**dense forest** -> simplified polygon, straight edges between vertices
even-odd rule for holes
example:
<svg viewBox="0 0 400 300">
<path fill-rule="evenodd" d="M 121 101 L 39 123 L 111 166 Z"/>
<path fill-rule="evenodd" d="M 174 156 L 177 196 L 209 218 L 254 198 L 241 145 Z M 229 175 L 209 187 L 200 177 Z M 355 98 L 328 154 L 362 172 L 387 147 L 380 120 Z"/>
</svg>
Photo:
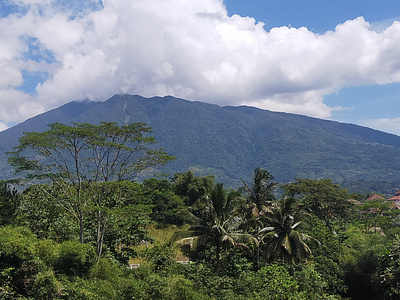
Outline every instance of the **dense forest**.
<svg viewBox="0 0 400 300">
<path fill-rule="evenodd" d="M 152 127 L 154 136 L 160 146 L 177 159 L 157 168 L 162 172 L 169 174 L 181 173 L 191 170 L 198 176 L 214 175 L 216 181 L 224 183 L 225 187 L 238 188 L 242 183 L 241 179 L 251 181 L 251 170 L 261 167 L 270 171 L 278 182 L 285 183 L 293 181 L 295 177 L 312 179 L 329 178 L 351 191 L 364 194 L 372 192 L 390 195 L 394 193 L 396 188 L 400 188 L 400 136 L 394 135 L 355 125 L 330 121 L 292 114 L 263 110 L 253 107 L 225 107 L 199 102 L 194 102 L 176 98 L 170 96 L 147 98 L 136 95 L 123 95 L 114 96 L 103 102 L 71 102 L 65 105 L 37 116 L 0 133 L 0 172 L 3 179 L 14 178 L 13 170 L 8 162 L 6 153 L 18 144 L 18 140 L 25 131 L 41 132 L 47 130 L 49 124 L 56 122 L 70 125 L 74 123 L 88 123 L 100 126 L 101 121 L 116 122 L 120 125 L 125 125 L 131 122 L 142 122 Z"/>
<path fill-rule="evenodd" d="M 292 183 L 278 184 L 268 170 L 260 168 L 249 170 L 253 180 L 244 182 L 236 189 L 227 189 L 212 176 L 195 176 L 194 172 L 177 173 L 170 177 L 162 174 L 154 175 L 158 166 L 173 160 L 163 149 L 157 148 L 150 127 L 140 123 L 121 126 L 105 122 L 100 125 L 81 123 L 68 126 L 57 123 L 50 125 L 50 129 L 42 133 L 28 132 L 21 137 L 9 160 L 19 175 L 18 179 L 0 182 L 0 299 L 297 299 L 398 299 L 400 295 L 400 243 L 399 210 L 393 201 L 368 194 L 352 194 L 329 179 L 294 178 Z M 148 174 L 145 180 L 137 182 L 138 174 Z"/>
</svg>

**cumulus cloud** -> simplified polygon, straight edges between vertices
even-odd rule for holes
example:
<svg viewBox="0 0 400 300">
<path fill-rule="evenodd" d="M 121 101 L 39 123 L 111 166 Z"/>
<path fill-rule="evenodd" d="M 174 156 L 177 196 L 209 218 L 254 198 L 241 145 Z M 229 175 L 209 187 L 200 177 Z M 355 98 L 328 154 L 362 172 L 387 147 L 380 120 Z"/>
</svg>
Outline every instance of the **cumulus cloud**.
<svg viewBox="0 0 400 300">
<path fill-rule="evenodd" d="M 361 17 L 338 25 L 335 30 L 319 35 L 305 28 L 278 27 L 266 32 L 262 23 L 252 18 L 237 15 L 229 16 L 222 0 L 125 0 L 83 1 L 13 0 L 12 4 L 26 9 L 0 18 L 0 104 L 8 109 L 0 111 L 0 120 L 3 124 L 21 121 L 41 111 L 52 108 L 73 100 L 105 100 L 117 93 L 140 94 L 144 96 L 170 95 L 222 105 L 252 105 L 267 109 L 298 113 L 320 117 L 329 117 L 332 111 L 341 108 L 325 105 L 322 98 L 345 87 L 365 85 L 388 84 L 400 81 L 400 22 L 394 22 L 385 28 L 375 30 Z M 24 80 L 22 71 L 46 73 L 46 78 L 37 84 L 35 91 L 23 94 L 19 89 Z"/>
<path fill-rule="evenodd" d="M 396 117 L 398 118 L 386 118 L 378 119 L 366 120 L 362 122 L 365 126 L 369 127 L 386 132 L 398 135 L 400 136 L 400 117 Z"/>
</svg>

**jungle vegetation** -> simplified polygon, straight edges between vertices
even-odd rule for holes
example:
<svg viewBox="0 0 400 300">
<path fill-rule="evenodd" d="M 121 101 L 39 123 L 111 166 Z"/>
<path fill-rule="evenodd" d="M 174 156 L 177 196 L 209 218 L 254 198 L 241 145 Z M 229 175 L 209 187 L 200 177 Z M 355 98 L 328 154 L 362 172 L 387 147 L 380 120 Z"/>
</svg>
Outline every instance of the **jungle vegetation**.
<svg viewBox="0 0 400 300">
<path fill-rule="evenodd" d="M 150 176 L 159 166 L 174 159 L 162 149 L 157 148 L 149 127 L 143 124 L 120 126 L 114 123 L 95 125 L 81 123 L 70 126 L 54 123 L 44 133 L 25 133 L 20 139 L 20 143 L 10 155 L 10 161 L 22 175 L 18 180 L 0 182 L 0 299 L 314 299 L 398 299 L 400 294 L 400 243 L 399 210 L 384 198 L 367 200 L 370 195 L 352 194 L 329 179 L 316 180 L 296 178 L 291 183 L 279 184 L 268 170 L 258 168 L 249 170 L 253 178 L 236 189 L 229 189 L 209 176 L 197 176 L 191 171 L 175 174 L 171 177 Z M 136 180 L 144 172 L 147 179 Z"/>
</svg>

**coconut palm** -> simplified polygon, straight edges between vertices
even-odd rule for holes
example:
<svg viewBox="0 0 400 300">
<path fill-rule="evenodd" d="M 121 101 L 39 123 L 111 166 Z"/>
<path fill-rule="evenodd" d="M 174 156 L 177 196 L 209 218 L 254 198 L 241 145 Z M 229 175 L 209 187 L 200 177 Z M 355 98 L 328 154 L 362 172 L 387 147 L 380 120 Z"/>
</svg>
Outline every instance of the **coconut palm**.
<svg viewBox="0 0 400 300">
<path fill-rule="evenodd" d="M 253 245 L 255 270 L 259 270 L 260 252 L 260 248 L 262 245 L 263 234 L 262 230 L 265 226 L 264 222 L 266 218 L 262 218 L 263 215 L 272 213 L 271 209 L 270 209 L 275 198 L 273 193 L 278 184 L 272 180 L 275 179 L 270 172 L 259 167 L 254 170 L 253 177 L 251 185 L 248 185 L 243 179 L 242 181 L 244 185 L 243 190 L 249 194 L 247 204 L 242 209 L 243 219 L 240 228 L 249 235 L 248 241 Z"/>
<path fill-rule="evenodd" d="M 265 213 L 268 209 L 269 203 L 276 199 L 273 193 L 276 188 L 278 184 L 272 180 L 275 179 L 270 172 L 259 167 L 254 170 L 252 184 L 249 186 L 243 179 L 242 181 L 244 185 L 243 189 L 249 194 L 249 207 L 252 217 L 256 218 Z"/>
<path fill-rule="evenodd" d="M 224 244 L 235 246 L 245 246 L 238 241 L 242 235 L 236 231 L 240 220 L 236 210 L 240 201 L 239 193 L 235 191 L 227 192 L 223 187 L 223 183 L 216 183 L 209 196 L 206 198 L 207 204 L 202 212 L 196 216 L 194 216 L 197 222 L 186 231 L 176 232 L 172 239 L 183 244 L 190 244 L 193 250 L 200 246 L 215 246 L 215 262 L 217 275 L 219 270 L 221 251 Z"/>
<path fill-rule="evenodd" d="M 304 211 L 295 198 L 283 198 L 276 202 L 269 213 L 263 216 L 266 227 L 261 229 L 259 233 L 262 237 L 263 248 L 268 259 L 283 258 L 286 262 L 306 260 L 311 255 L 311 251 L 305 241 L 312 239 L 309 235 L 300 232 L 300 226 L 309 215 Z"/>
</svg>

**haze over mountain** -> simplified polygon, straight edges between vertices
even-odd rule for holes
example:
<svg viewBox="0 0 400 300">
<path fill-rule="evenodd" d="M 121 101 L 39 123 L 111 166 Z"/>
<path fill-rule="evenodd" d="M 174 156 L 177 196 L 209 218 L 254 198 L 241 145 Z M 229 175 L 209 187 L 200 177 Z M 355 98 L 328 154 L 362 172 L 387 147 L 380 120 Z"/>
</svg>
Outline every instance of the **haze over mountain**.
<svg viewBox="0 0 400 300">
<path fill-rule="evenodd" d="M 193 102 L 168 96 L 150 98 L 128 95 L 116 95 L 105 102 L 71 102 L 58 108 L 37 116 L 0 133 L 0 147 L 3 177 L 12 177 L 10 168 L 5 162 L 5 153 L 18 143 L 18 137 L 25 131 L 43 131 L 47 129 L 47 124 L 57 122 L 68 124 L 72 122 L 86 122 L 97 124 L 104 120 L 126 124 L 132 122 L 144 122 L 152 127 L 157 141 L 170 154 L 178 158 L 166 166 L 164 171 L 170 174 L 192 170 L 199 176 L 214 174 L 217 180 L 225 183 L 229 186 L 236 187 L 241 184 L 241 178 L 250 181 L 253 169 L 259 166 L 269 170 L 278 182 L 290 182 L 296 177 L 316 179 L 321 178 L 331 178 L 337 182 L 364 180 L 366 181 L 393 180 L 400 178 L 400 136 L 386 133 L 355 125 L 324 120 L 292 114 L 273 112 L 250 107 L 224 107 L 198 102 Z"/>
</svg>

